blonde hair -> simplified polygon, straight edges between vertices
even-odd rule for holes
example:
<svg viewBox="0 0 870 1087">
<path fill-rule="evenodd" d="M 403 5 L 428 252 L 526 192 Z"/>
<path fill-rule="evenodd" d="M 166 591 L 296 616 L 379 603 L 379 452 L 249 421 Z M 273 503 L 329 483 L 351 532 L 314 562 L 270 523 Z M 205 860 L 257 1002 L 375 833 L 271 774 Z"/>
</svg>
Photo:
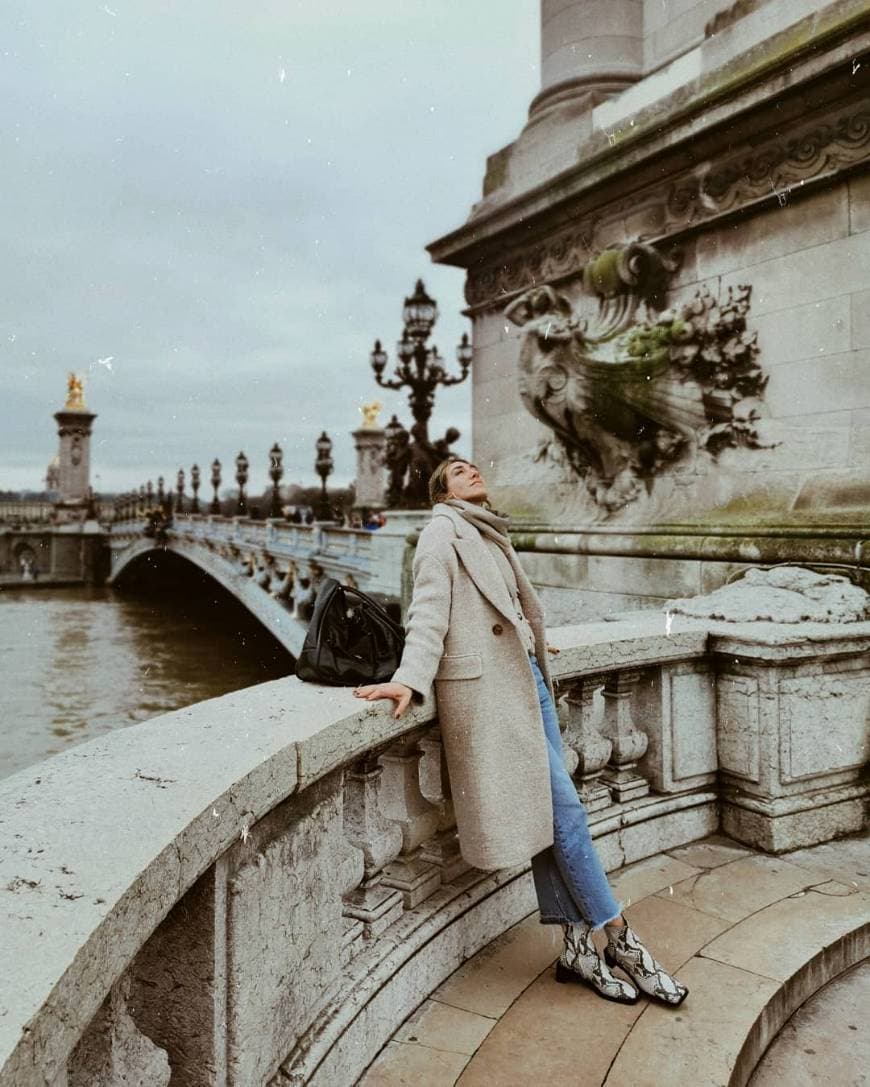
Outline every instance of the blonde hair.
<svg viewBox="0 0 870 1087">
<path fill-rule="evenodd" d="M 449 492 L 446 477 L 449 465 L 458 461 L 465 461 L 459 455 L 451 454 L 439 464 L 430 477 L 428 485 L 428 493 L 431 506 L 444 500 Z"/>
</svg>

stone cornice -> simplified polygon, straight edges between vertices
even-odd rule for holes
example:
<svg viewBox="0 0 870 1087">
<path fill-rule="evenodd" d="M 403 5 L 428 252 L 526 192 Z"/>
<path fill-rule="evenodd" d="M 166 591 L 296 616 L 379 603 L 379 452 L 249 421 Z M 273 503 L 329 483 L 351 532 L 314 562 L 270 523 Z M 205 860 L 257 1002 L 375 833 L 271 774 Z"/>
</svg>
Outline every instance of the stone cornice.
<svg viewBox="0 0 870 1087">
<path fill-rule="evenodd" d="M 631 235 L 660 243 L 764 202 L 787 200 L 799 187 L 805 189 L 870 161 L 870 58 L 860 64 L 861 50 L 870 50 L 870 14 L 867 3 L 836 5 L 842 17 L 836 28 L 805 44 L 777 53 L 777 64 L 760 64 L 714 89 L 697 87 L 674 92 L 665 118 L 654 106 L 625 121 L 627 128 L 611 146 L 601 132 L 593 139 L 581 165 L 488 212 L 484 209 L 463 227 L 428 246 L 434 260 L 469 268 L 467 295 L 471 311 L 500 305 L 531 285 L 574 276 L 590 256 L 615 239 Z M 771 52 L 777 39 L 764 45 Z"/>
</svg>

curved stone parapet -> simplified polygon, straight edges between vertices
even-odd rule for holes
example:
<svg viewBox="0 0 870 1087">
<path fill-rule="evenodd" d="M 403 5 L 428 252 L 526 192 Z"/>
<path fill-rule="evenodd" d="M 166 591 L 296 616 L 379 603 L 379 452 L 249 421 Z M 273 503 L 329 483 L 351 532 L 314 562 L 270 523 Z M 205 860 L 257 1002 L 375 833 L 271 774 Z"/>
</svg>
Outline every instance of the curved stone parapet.
<svg viewBox="0 0 870 1087">
<path fill-rule="evenodd" d="M 319 1084 L 350 1087 L 409 1012 L 462 962 L 534 909 L 534 891 L 527 866 L 488 874 L 468 868 L 460 855 L 432 697 L 397 722 L 384 704 L 360 704 L 347 689 L 306 685 L 291 677 L 208 701 L 99 737 L 0 782 L 0 1086 L 9 1087 L 104 1087 L 126 1081 L 153 1087 L 173 1078 L 196 1085 Z M 609 871 L 704 836 L 717 829 L 722 798 L 738 813 L 750 813 L 728 790 L 752 724 L 718 655 L 720 640 L 701 623 L 640 614 L 633 620 L 548 630 L 568 764 L 577 767 L 577 788 L 589 799 L 590 827 Z M 816 776 L 825 783 L 823 810 L 813 809 L 812 772 L 794 787 L 762 779 L 752 795 L 751 820 L 735 829 L 762 837 L 779 818 L 777 788 L 787 801 L 788 835 L 819 840 L 850 828 L 866 793 L 855 769 L 826 766 Z M 813 642 L 799 662 L 779 646 L 737 645 L 732 634 L 721 651 L 730 661 L 760 653 L 769 674 L 825 659 L 824 643 Z M 866 649 L 870 631 L 829 631 L 837 683 Z M 860 713 L 855 698 L 842 704 Z"/>
</svg>

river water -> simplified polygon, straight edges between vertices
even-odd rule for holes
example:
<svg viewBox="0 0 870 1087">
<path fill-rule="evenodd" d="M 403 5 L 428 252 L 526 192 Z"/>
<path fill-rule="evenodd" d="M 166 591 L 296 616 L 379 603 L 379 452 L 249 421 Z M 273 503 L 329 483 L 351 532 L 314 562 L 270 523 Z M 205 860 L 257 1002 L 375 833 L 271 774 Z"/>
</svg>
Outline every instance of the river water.
<svg viewBox="0 0 870 1087">
<path fill-rule="evenodd" d="M 206 699 L 291 673 L 293 661 L 246 612 L 226 595 L 182 596 L 176 592 L 120 595 L 108 587 L 0 591 L 0 778 L 108 731 Z"/>
</svg>

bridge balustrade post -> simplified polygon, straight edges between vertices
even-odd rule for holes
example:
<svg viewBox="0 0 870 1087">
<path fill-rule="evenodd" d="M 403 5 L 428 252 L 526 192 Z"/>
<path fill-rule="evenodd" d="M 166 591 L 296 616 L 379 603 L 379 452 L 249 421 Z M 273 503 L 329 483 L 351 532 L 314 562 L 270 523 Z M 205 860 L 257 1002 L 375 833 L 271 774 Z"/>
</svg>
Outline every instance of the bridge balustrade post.
<svg viewBox="0 0 870 1087">
<path fill-rule="evenodd" d="M 436 832 L 421 844 L 422 857 L 441 868 L 441 883 L 449 883 L 471 868 L 461 856 L 456 825 L 456 820 L 447 766 L 440 729 L 436 726 L 429 729 L 419 742 L 424 754 L 420 767 L 421 790 L 425 798 L 435 805 L 440 813 Z"/>
<path fill-rule="evenodd" d="M 343 898 L 345 916 L 363 921 L 365 938 L 375 937 L 401 916 L 404 907 L 403 896 L 399 891 L 383 883 L 383 869 L 400 854 L 403 842 L 402 827 L 384 817 L 378 803 L 383 770 L 376 753 L 369 752 L 351 769 L 346 772 L 344 794 L 344 833 L 350 844 L 361 850 L 364 858 L 364 877 L 360 885 Z"/>
<path fill-rule="evenodd" d="M 278 588 L 273 594 L 276 598 L 288 607 L 292 609 L 294 604 L 293 593 L 295 581 L 295 571 L 293 565 L 289 564 Z"/>
<path fill-rule="evenodd" d="M 602 779 L 609 787 L 615 802 L 623 802 L 645 796 L 649 793 L 649 783 L 636 770 L 638 762 L 645 753 L 649 738 L 636 725 L 633 719 L 631 704 L 632 694 L 640 675 L 637 671 L 626 670 L 608 675 L 604 687 L 604 720 L 600 730 L 603 736 L 612 740 L 612 751 L 608 766 L 602 774 Z"/>
<path fill-rule="evenodd" d="M 563 719 L 565 723 L 564 741 L 569 750 L 576 754 L 577 762 L 573 775 L 578 787 L 578 795 L 588 811 L 593 812 L 609 806 L 612 802 L 610 791 L 607 785 L 602 782 L 601 776 L 610 758 L 613 746 L 612 740 L 602 734 L 594 723 L 593 701 L 595 693 L 605 682 L 604 677 L 588 676 L 568 682 L 563 703 L 565 710 Z"/>
<path fill-rule="evenodd" d="M 416 736 L 399 740 L 382 755 L 380 761 L 384 770 L 381 809 L 384 815 L 399 825 L 403 836 L 401 852 L 395 860 L 385 867 L 383 881 L 386 886 L 394 887 L 402 893 L 405 909 L 412 909 L 437 889 L 441 882 L 441 871 L 436 865 L 422 856 L 421 844 L 437 831 L 440 819 L 439 809 L 423 796 L 420 779 L 420 763 L 424 753 Z"/>
</svg>

